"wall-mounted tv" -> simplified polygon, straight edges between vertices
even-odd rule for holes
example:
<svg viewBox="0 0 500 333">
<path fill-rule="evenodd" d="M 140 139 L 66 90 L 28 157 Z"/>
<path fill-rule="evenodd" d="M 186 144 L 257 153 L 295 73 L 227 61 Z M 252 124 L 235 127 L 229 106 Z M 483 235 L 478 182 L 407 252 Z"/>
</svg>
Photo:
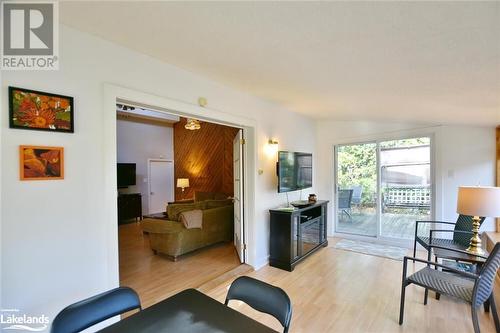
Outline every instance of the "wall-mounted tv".
<svg viewBox="0 0 500 333">
<path fill-rule="evenodd" d="M 136 185 L 136 164 L 134 163 L 118 163 L 117 166 L 117 182 L 118 188 L 124 188 L 129 186 Z"/>
<path fill-rule="evenodd" d="M 282 151 L 278 151 L 278 164 L 277 168 L 278 178 L 278 191 L 279 193 L 299 190 L 312 187 L 312 154 L 308 153 Z"/>
</svg>

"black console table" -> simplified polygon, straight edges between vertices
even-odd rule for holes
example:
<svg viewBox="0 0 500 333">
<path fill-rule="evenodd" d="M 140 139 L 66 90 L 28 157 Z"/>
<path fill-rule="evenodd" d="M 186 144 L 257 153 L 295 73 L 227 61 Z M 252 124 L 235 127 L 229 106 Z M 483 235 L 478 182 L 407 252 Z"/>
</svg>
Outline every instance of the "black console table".
<svg viewBox="0 0 500 333">
<path fill-rule="evenodd" d="M 327 207 L 328 201 L 317 201 L 316 203 L 306 207 L 298 209 L 279 208 L 270 210 L 270 265 L 274 267 L 280 268 L 291 272 L 297 264 L 305 258 L 319 249 L 328 245 L 327 234 Z"/>
<path fill-rule="evenodd" d="M 142 219 L 142 198 L 141 193 L 133 193 L 129 194 L 118 194 L 118 223 L 121 224 L 126 223 L 127 220 L 134 219 Z"/>
</svg>

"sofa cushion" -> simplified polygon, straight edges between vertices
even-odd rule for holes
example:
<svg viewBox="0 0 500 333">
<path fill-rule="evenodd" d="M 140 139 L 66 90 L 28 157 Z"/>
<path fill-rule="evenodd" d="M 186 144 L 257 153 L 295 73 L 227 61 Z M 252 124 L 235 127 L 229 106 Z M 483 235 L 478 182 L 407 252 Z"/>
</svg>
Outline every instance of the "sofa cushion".
<svg viewBox="0 0 500 333">
<path fill-rule="evenodd" d="M 183 231 L 185 228 L 183 224 L 175 221 L 161 220 L 159 219 L 147 218 L 141 221 L 141 225 L 144 232 L 152 233 L 165 234 L 177 234 Z"/>
<path fill-rule="evenodd" d="M 209 192 L 195 191 L 194 198 L 194 202 L 199 202 L 209 200 L 222 200 L 227 199 L 227 195 L 223 193 Z"/>
<path fill-rule="evenodd" d="M 168 219 L 175 221 L 179 221 L 180 216 L 180 213 L 193 210 L 200 209 L 205 209 L 205 203 L 193 203 L 189 204 L 187 203 L 185 204 L 171 204 L 167 206 L 167 213 Z"/>
<path fill-rule="evenodd" d="M 214 198 L 214 200 L 224 200 L 228 199 L 228 195 L 227 195 L 224 193 L 215 193 Z"/>
<path fill-rule="evenodd" d="M 208 200 L 204 202 L 205 204 L 205 209 L 208 209 L 222 207 L 226 206 L 233 205 L 233 200 L 231 199 L 225 199 L 223 200 Z"/>
</svg>

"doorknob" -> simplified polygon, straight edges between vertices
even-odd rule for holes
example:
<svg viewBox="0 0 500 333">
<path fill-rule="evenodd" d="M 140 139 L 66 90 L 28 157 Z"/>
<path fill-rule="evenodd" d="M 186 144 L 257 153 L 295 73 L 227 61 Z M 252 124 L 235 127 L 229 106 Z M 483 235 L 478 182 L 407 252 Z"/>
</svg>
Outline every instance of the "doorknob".
<svg viewBox="0 0 500 333">
<path fill-rule="evenodd" d="M 154 192 L 150 192 L 150 195 L 154 195 Z"/>
</svg>

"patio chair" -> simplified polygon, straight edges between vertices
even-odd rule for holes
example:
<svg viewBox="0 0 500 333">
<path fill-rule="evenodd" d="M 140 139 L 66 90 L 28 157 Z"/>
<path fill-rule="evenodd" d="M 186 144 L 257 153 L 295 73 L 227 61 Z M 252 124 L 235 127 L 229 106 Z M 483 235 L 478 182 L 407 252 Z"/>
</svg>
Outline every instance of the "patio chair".
<svg viewBox="0 0 500 333">
<path fill-rule="evenodd" d="M 356 185 L 358 186 L 352 186 L 352 190 L 353 190 L 351 203 L 354 205 L 359 205 L 361 204 L 362 192 L 363 189 L 362 186 Z"/>
<path fill-rule="evenodd" d="M 338 209 L 341 213 L 342 214 L 346 214 L 351 221 L 352 221 L 351 212 L 351 208 L 353 192 L 353 189 L 344 189 L 338 191 Z"/>
<path fill-rule="evenodd" d="M 489 301 L 493 315 L 496 331 L 500 333 L 500 323 L 494 298 L 493 292 L 493 288 L 495 277 L 500 265 L 500 243 L 497 243 L 483 266 L 477 275 L 449 268 L 449 267 L 429 261 L 416 258 L 404 257 L 400 308 L 399 325 L 403 324 L 405 296 L 405 290 L 408 285 L 413 284 L 429 289 L 433 290 L 438 293 L 456 298 L 471 304 L 471 313 L 474 331 L 476 333 L 480 333 L 480 328 L 477 313 L 477 309 L 485 303 Z M 426 264 L 427 266 L 411 275 L 407 277 L 407 267 L 408 259 Z M 451 251 L 466 253 L 465 251 L 455 249 Z M 448 272 L 439 271 L 438 268 L 446 269 Z M 432 246 L 438 248 L 449 249 L 444 247 Z"/>
<path fill-rule="evenodd" d="M 427 260 L 431 260 L 430 245 L 444 246 L 444 247 L 464 250 L 468 247 L 472 236 L 472 216 L 463 215 L 459 215 L 456 223 L 439 221 L 416 221 L 415 228 L 415 235 L 414 242 L 413 257 L 416 257 L 416 249 L 417 243 L 424 247 L 428 252 Z M 454 230 L 444 230 L 440 229 L 430 230 L 429 235 L 418 235 L 418 229 L 420 224 L 450 225 L 454 226 Z M 435 237 L 435 233 L 442 233 L 453 234 L 452 239 L 441 238 Z M 480 221 L 481 225 L 485 219 L 484 217 Z"/>
</svg>

